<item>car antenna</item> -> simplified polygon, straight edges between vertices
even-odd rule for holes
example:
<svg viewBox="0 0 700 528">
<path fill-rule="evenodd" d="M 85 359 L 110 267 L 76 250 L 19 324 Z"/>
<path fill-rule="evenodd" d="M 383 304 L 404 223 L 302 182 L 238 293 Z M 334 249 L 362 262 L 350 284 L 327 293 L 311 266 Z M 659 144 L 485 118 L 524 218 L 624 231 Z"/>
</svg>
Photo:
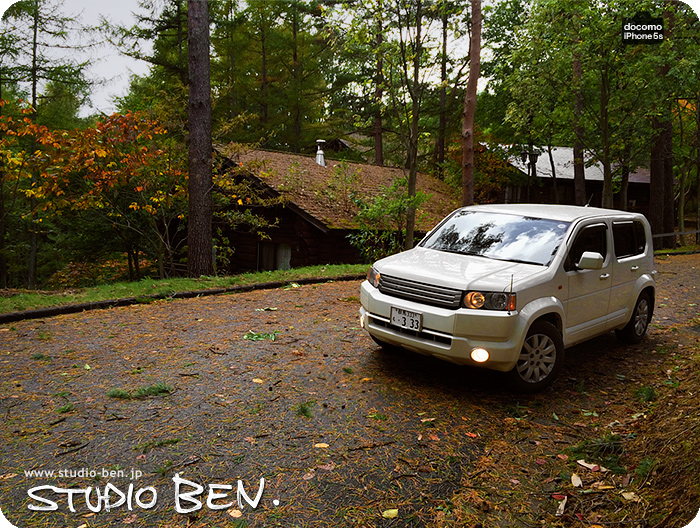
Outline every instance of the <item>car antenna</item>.
<svg viewBox="0 0 700 528">
<path fill-rule="evenodd" d="M 514 276 L 515 275 L 511 274 L 511 280 L 510 289 L 510 293 L 514 292 L 513 291 L 513 280 Z"/>
<path fill-rule="evenodd" d="M 593 193 L 592 193 L 586 205 L 585 206 L 585 207 L 589 207 L 594 195 Z"/>
</svg>

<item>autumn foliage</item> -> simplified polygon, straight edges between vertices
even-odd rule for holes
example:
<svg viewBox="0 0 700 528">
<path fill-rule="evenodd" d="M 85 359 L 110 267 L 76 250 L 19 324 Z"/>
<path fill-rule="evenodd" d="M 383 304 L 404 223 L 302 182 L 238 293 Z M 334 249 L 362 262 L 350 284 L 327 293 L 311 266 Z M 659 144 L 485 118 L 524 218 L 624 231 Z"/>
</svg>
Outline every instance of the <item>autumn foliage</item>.
<svg viewBox="0 0 700 528">
<path fill-rule="evenodd" d="M 124 240 L 137 238 L 156 256 L 162 274 L 167 261 L 172 267 L 181 221 L 185 215 L 187 199 L 187 174 L 177 150 L 170 148 L 166 130 L 158 122 L 141 113 L 114 114 L 86 129 L 51 130 L 34 122 L 31 109 L 23 109 L 20 117 L 0 116 L 0 151 L 4 164 L 3 178 L 34 203 L 32 214 L 35 223 L 41 223 L 46 217 L 59 216 L 68 212 L 88 214 L 113 230 Z"/>
</svg>

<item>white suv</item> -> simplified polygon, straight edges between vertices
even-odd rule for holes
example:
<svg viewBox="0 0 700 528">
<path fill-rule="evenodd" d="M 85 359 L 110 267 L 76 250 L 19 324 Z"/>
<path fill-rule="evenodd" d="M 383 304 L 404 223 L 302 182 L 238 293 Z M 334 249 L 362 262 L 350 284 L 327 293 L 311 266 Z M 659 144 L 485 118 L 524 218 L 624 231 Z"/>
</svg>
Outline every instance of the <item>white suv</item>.
<svg viewBox="0 0 700 528">
<path fill-rule="evenodd" d="M 652 315 L 655 296 L 655 276 L 650 226 L 643 215 L 613 210 L 571 206 L 506 204 L 465 207 L 455 211 L 434 228 L 415 248 L 375 262 L 361 286 L 361 325 L 379 345 L 386 348 L 399 347 L 460 364 L 481 366 L 509 373 L 515 385 L 522 390 L 537 391 L 549 386 L 562 367 L 564 348 L 613 330 L 624 342 L 634 343 L 643 339 Z"/>
</svg>

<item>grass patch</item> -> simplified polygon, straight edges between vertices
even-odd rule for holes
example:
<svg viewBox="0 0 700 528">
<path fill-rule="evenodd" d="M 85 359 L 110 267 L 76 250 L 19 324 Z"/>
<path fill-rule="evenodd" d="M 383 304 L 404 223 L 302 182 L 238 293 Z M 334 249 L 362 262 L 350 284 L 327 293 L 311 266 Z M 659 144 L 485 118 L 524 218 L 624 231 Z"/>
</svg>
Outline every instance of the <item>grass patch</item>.
<svg viewBox="0 0 700 528">
<path fill-rule="evenodd" d="M 650 386 L 645 386 L 638 388 L 635 394 L 637 398 L 638 398 L 643 402 L 652 402 L 657 400 L 658 396 L 654 388 Z"/>
<path fill-rule="evenodd" d="M 280 281 L 289 282 L 318 277 L 332 279 L 345 275 L 360 275 L 366 272 L 367 266 L 363 264 L 357 265 L 340 265 L 313 266 L 284 270 L 245 273 L 240 275 L 219 277 L 181 278 L 171 278 L 162 280 L 146 279 L 135 282 L 116 282 L 88 288 L 51 291 L 21 291 L 13 295 L 0 298 L 0 313 L 6 313 L 66 305 L 135 297 L 145 302 L 148 295 L 171 295 L 176 292 L 205 290 Z"/>
<path fill-rule="evenodd" d="M 256 332 L 252 330 L 250 330 L 242 337 L 246 340 L 257 341 L 268 340 L 275 341 L 276 339 L 276 335 L 281 332 L 278 330 L 276 330 L 271 333 Z"/>
<path fill-rule="evenodd" d="M 150 396 L 155 396 L 172 393 L 174 389 L 171 385 L 160 382 L 153 385 L 141 387 L 132 393 L 132 392 L 122 389 L 112 389 L 108 391 L 107 396 L 114 398 L 127 399 L 138 399 Z"/>
<path fill-rule="evenodd" d="M 112 389 L 108 391 L 107 396 L 109 397 L 123 399 L 130 399 L 132 398 L 132 394 L 128 391 L 121 389 Z"/>
<path fill-rule="evenodd" d="M 305 402 L 300 404 L 295 408 L 295 412 L 297 416 L 308 418 L 312 418 L 313 416 L 312 408 L 314 407 L 316 401 Z"/>
<path fill-rule="evenodd" d="M 172 445 L 178 444 L 181 438 L 174 438 L 172 439 L 158 440 L 154 440 L 135 446 L 133 450 L 141 451 L 144 453 L 156 448 Z"/>
<path fill-rule="evenodd" d="M 604 436 L 597 439 L 581 441 L 575 446 L 567 450 L 571 459 L 576 460 L 584 459 L 585 461 L 603 466 L 615 473 L 623 473 L 627 470 L 621 465 L 621 460 L 624 455 L 624 451 L 623 440 L 621 436 L 616 434 L 606 433 Z"/>
<path fill-rule="evenodd" d="M 156 396 L 164 394 L 168 394 L 172 393 L 174 389 L 171 385 L 164 383 L 160 382 L 150 386 L 145 386 L 140 388 L 134 392 L 133 397 L 136 398 L 141 398 L 151 396 Z"/>
<path fill-rule="evenodd" d="M 72 403 L 68 403 L 68 404 L 62 406 L 58 408 L 57 407 L 57 412 L 63 414 L 63 413 L 67 413 L 73 411 L 75 407 Z"/>
<path fill-rule="evenodd" d="M 40 353 L 36 353 L 31 356 L 31 359 L 36 360 L 47 361 L 51 361 L 53 357 Z"/>
</svg>

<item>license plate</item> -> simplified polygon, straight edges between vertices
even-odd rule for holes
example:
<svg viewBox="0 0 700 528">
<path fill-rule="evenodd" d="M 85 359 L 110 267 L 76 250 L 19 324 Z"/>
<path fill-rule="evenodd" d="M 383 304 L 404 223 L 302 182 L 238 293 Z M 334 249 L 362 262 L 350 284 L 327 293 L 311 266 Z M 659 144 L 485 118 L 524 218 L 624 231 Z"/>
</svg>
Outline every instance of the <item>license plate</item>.
<svg viewBox="0 0 700 528">
<path fill-rule="evenodd" d="M 422 314 L 398 308 L 391 307 L 391 324 L 406 329 L 416 331 L 420 331 L 422 327 Z"/>
</svg>

